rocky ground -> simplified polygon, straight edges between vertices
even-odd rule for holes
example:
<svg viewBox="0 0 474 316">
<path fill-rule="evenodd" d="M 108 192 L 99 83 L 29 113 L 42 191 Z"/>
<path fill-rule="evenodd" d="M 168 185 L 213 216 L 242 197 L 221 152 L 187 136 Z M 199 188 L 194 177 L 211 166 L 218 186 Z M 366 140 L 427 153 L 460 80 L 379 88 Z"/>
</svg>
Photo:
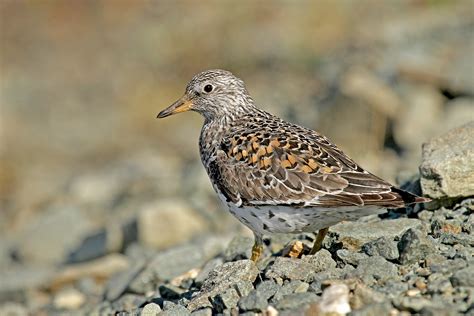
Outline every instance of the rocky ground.
<svg viewBox="0 0 474 316">
<path fill-rule="evenodd" d="M 421 178 L 406 184 L 412 191 L 430 196 L 435 199 L 424 206 L 400 210 L 392 210 L 384 215 L 367 217 L 355 222 L 344 222 L 331 227 L 322 250 L 314 255 L 307 255 L 314 237 L 311 233 L 298 236 L 282 235 L 267 239 L 263 259 L 255 265 L 249 258 L 253 238 L 238 236 L 231 240 L 213 235 L 206 235 L 163 251 L 150 250 L 133 241 L 134 230 L 144 226 L 133 225 L 90 235 L 69 257 L 69 263 L 59 269 L 46 266 L 18 267 L 14 265 L 1 272 L 0 297 L 4 303 L 0 307 L 0 315 L 54 314 L 126 315 L 217 315 L 347 315 L 439 315 L 474 314 L 474 262 L 472 257 L 474 248 L 474 175 L 473 171 L 474 161 L 474 121 L 425 144 L 421 169 Z M 111 236 L 121 235 L 122 251 L 111 251 Z M 10 260 L 35 250 L 18 247 L 10 255 Z"/>
</svg>

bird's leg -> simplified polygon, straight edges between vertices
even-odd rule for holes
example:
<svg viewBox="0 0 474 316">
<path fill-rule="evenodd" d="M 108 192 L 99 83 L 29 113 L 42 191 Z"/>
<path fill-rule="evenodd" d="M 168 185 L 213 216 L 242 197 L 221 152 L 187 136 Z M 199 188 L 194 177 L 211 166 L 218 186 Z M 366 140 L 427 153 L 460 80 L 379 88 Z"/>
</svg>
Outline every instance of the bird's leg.
<svg viewBox="0 0 474 316">
<path fill-rule="evenodd" d="M 315 241 L 312 249 L 310 253 L 312 255 L 313 255 L 319 251 L 322 247 L 322 244 L 325 237 L 328 231 L 328 227 L 326 228 L 320 229 L 318 232 L 317 237 Z"/>
<path fill-rule="evenodd" d="M 255 240 L 252 250 L 251 260 L 256 263 L 260 257 L 263 251 L 263 243 L 262 236 L 258 236 L 257 234 L 254 234 L 255 238 Z"/>
</svg>

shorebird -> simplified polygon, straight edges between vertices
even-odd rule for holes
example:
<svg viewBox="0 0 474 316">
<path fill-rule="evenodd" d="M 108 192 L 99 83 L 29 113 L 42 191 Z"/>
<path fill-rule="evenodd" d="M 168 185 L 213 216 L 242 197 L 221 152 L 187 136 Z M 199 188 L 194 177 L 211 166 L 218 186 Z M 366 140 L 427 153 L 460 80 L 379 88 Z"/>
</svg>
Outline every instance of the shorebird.
<svg viewBox="0 0 474 316">
<path fill-rule="evenodd" d="M 157 117 L 161 118 L 187 111 L 195 111 L 205 117 L 199 140 L 200 157 L 215 191 L 234 216 L 254 232 L 255 240 L 250 260 L 257 261 L 263 251 L 263 236 L 268 234 L 285 233 L 318 232 L 311 254 L 321 250 L 323 240 L 330 226 L 345 220 L 354 220 L 367 215 L 384 213 L 387 208 L 400 208 L 410 204 L 430 201 L 405 191 L 363 169 L 325 136 L 315 131 L 283 120 L 257 107 L 248 92 L 243 81 L 228 71 L 216 69 L 205 71 L 195 75 L 187 85 L 183 97 L 159 113 Z"/>
</svg>

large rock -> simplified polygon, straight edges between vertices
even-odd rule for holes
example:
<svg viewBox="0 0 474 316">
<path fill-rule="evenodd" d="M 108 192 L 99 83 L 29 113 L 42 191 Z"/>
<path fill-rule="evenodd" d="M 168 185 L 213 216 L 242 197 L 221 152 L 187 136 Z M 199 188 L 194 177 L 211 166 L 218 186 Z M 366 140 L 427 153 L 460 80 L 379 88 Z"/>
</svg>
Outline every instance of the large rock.
<svg viewBox="0 0 474 316">
<path fill-rule="evenodd" d="M 336 234 L 339 241 L 343 243 L 344 247 L 351 250 L 358 250 L 367 242 L 383 237 L 393 239 L 398 236 L 401 237 L 405 231 L 411 228 L 420 228 L 422 224 L 421 220 L 415 219 L 401 218 L 398 219 L 364 223 L 360 222 L 347 222 L 338 224 L 330 228 L 330 233 Z"/>
<path fill-rule="evenodd" d="M 140 212 L 138 218 L 138 232 L 139 240 L 144 244 L 153 248 L 162 249 L 182 243 L 189 240 L 194 236 L 206 230 L 207 225 L 203 218 L 187 205 L 177 201 L 162 201 L 145 206 Z"/>
<path fill-rule="evenodd" d="M 259 272 L 259 270 L 253 262 L 249 260 L 239 260 L 241 261 L 229 262 L 219 266 L 210 273 L 208 277 L 203 283 L 201 290 L 191 301 L 188 305 L 187 308 L 192 311 L 196 309 L 206 308 L 211 306 L 210 299 L 211 298 L 225 293 L 236 284 L 242 281 L 247 281 L 254 282 Z"/>
<path fill-rule="evenodd" d="M 423 161 L 420 167 L 422 189 L 424 194 L 434 198 L 444 198 L 465 197 L 474 195 L 474 120 L 462 126 L 454 129 L 437 138 L 433 138 L 430 142 L 423 145 Z"/>
</svg>

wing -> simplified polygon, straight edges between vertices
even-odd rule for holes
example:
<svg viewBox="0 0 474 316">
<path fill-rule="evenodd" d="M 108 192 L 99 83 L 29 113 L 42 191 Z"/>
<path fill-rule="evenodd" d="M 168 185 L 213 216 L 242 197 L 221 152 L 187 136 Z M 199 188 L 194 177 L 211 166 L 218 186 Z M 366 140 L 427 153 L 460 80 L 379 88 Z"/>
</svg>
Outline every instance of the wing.
<svg viewBox="0 0 474 316">
<path fill-rule="evenodd" d="M 214 173 L 215 184 L 228 200 L 238 205 L 261 205 L 284 204 L 304 207 L 317 206 L 326 207 L 376 205 L 384 207 L 401 207 L 405 205 L 404 198 L 394 190 L 392 185 L 364 170 L 348 157 L 325 137 L 313 131 L 294 125 L 289 125 L 285 122 L 288 127 L 283 129 L 281 125 L 276 129 L 262 130 L 261 126 L 251 130 L 235 130 L 222 142 L 215 160 L 210 163 L 211 172 Z"/>
</svg>

